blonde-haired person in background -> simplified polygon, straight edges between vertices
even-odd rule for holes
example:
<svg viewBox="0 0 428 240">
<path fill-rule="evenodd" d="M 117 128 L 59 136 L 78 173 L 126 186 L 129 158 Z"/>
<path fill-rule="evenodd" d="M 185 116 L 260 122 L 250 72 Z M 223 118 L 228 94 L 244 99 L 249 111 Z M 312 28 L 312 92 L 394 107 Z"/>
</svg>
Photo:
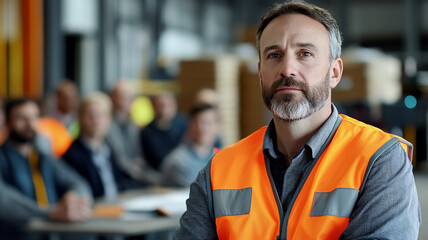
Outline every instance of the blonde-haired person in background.
<svg viewBox="0 0 428 240">
<path fill-rule="evenodd" d="M 80 132 L 79 136 L 73 143 L 62 158 L 88 181 L 92 189 L 93 195 L 95 197 L 115 198 L 118 192 L 131 188 L 137 188 L 143 185 L 133 180 L 128 174 L 121 170 L 117 163 L 117 158 L 106 138 L 112 119 L 112 104 L 110 98 L 106 94 L 99 92 L 94 92 L 82 99 L 79 108 L 79 116 Z"/>
</svg>

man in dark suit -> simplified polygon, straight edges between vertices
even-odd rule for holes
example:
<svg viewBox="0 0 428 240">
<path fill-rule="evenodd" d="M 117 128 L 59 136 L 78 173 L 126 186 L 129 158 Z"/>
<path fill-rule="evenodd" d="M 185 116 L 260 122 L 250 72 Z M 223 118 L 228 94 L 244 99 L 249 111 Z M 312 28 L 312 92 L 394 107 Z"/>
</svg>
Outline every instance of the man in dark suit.
<svg viewBox="0 0 428 240">
<path fill-rule="evenodd" d="M 83 99 L 79 108 L 79 115 L 80 133 L 78 138 L 73 143 L 62 158 L 88 181 L 92 189 L 94 197 L 114 198 L 118 192 L 131 188 L 137 188 L 143 185 L 131 179 L 131 177 L 121 170 L 118 166 L 115 154 L 106 139 L 112 117 L 112 105 L 108 96 L 99 92 L 95 92 Z"/>
<path fill-rule="evenodd" d="M 0 148 L 0 239 L 38 239 L 34 234 L 30 235 L 25 229 L 28 219 L 35 217 L 61 221 L 83 221 L 91 216 L 90 204 L 91 194 L 87 183 L 77 174 L 63 163 L 56 161 L 50 156 L 45 154 L 37 148 L 35 143 L 36 131 L 36 125 L 39 118 L 39 108 L 36 102 L 28 99 L 16 99 L 8 102 L 6 108 L 6 119 L 9 130 L 9 136 L 7 140 Z"/>
<path fill-rule="evenodd" d="M 154 120 L 142 130 L 140 134 L 142 147 L 144 155 L 147 161 L 154 169 L 159 170 L 165 157 L 175 148 L 178 146 L 183 139 L 187 129 L 187 119 L 177 113 L 177 104 L 175 98 L 171 92 L 163 92 L 157 95 L 156 95 L 151 98 L 155 116 Z"/>
</svg>

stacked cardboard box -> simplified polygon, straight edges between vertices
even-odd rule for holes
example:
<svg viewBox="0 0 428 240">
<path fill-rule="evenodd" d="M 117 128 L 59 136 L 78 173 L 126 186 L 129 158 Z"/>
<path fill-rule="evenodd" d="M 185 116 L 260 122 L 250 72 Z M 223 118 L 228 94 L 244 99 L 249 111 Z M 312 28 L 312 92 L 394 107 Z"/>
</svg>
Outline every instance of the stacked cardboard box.
<svg viewBox="0 0 428 240">
<path fill-rule="evenodd" d="M 344 69 L 342 78 L 339 84 L 332 92 L 332 98 L 334 101 L 344 103 L 360 101 L 368 102 L 372 106 L 377 106 L 383 103 L 393 103 L 400 99 L 402 95 L 401 72 L 401 64 L 400 60 L 394 57 L 386 55 L 377 55 L 368 59 L 362 59 L 344 54 L 343 59 Z"/>
<path fill-rule="evenodd" d="M 178 78 L 180 88 L 179 99 L 179 107 L 181 111 L 188 112 L 194 104 L 195 95 L 200 89 L 207 88 L 211 88 L 217 91 L 219 95 L 219 111 L 222 122 L 222 134 L 224 146 L 228 146 L 238 141 L 240 136 L 239 129 L 239 60 L 232 56 L 225 55 L 210 59 L 187 60 L 180 62 L 180 72 Z"/>
<path fill-rule="evenodd" d="M 345 62 L 342 78 L 337 87 L 332 91 L 332 95 L 333 101 L 337 102 L 344 103 L 367 100 L 367 77 L 365 73 L 365 63 L 357 62 Z"/>
</svg>

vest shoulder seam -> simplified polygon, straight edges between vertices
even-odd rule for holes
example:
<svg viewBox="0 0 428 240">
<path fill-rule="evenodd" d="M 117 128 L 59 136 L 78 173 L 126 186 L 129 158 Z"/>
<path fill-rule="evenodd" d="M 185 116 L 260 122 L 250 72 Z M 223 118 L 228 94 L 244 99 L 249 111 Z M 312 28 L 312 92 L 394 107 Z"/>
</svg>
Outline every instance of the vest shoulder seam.
<svg viewBox="0 0 428 240">
<path fill-rule="evenodd" d="M 390 149 L 396 144 L 399 144 L 399 139 L 395 137 L 392 137 L 392 138 L 382 145 L 371 157 L 367 166 L 364 176 L 362 184 L 361 183 L 360 194 L 361 194 L 365 186 L 365 184 L 367 180 L 373 166 L 379 157 L 381 156 Z"/>
</svg>

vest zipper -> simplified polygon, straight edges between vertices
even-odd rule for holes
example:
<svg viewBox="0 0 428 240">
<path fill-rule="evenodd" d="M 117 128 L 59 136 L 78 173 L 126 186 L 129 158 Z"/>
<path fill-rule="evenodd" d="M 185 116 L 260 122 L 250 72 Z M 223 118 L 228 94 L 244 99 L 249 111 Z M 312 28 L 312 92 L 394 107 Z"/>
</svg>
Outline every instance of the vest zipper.
<svg viewBox="0 0 428 240">
<path fill-rule="evenodd" d="M 271 185 L 277 205 L 278 209 L 279 219 L 280 217 L 280 222 L 279 235 L 277 235 L 276 239 L 279 240 L 285 240 L 286 238 L 286 232 L 287 231 L 283 231 L 284 223 L 284 218 L 285 214 L 283 211 L 282 204 L 277 191 L 275 185 L 270 169 L 270 159 L 267 157 L 265 157 L 265 162 L 266 168 Z"/>
<path fill-rule="evenodd" d="M 296 200 L 302 188 L 317 162 L 321 156 L 322 154 L 330 143 L 340 124 L 342 120 L 342 119 L 339 115 L 332 130 L 318 153 L 315 157 L 312 163 L 309 168 L 311 170 L 306 172 L 303 176 L 302 180 L 303 180 L 298 186 L 289 207 L 288 206 L 287 212 L 283 212 L 283 214 L 281 220 L 280 235 L 279 233 L 280 240 L 286 240 L 287 238 L 287 234 L 288 222 L 290 215 L 291 211 L 293 208 Z M 281 211 L 283 211 L 281 202 L 279 202 L 279 203 L 281 207 Z M 276 192 L 276 187 L 275 190 L 276 196 L 279 196 Z"/>
</svg>

